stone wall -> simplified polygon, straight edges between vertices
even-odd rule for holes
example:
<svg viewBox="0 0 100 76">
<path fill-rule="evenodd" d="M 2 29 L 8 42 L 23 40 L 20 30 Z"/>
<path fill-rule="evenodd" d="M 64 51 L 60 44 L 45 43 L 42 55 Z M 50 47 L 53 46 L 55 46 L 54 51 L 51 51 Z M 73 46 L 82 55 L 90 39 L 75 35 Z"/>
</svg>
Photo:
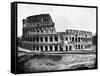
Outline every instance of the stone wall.
<svg viewBox="0 0 100 76">
<path fill-rule="evenodd" d="M 92 42 L 92 32 L 77 30 L 66 30 L 66 32 L 56 32 L 55 27 L 55 25 L 53 21 L 52 20 L 51 16 L 48 14 L 39 14 L 41 15 L 30 16 L 23 20 L 23 28 L 22 43 L 22 47 L 30 50 L 37 51 L 70 51 L 75 50 L 73 51 L 78 50 L 91 50 Z"/>
</svg>

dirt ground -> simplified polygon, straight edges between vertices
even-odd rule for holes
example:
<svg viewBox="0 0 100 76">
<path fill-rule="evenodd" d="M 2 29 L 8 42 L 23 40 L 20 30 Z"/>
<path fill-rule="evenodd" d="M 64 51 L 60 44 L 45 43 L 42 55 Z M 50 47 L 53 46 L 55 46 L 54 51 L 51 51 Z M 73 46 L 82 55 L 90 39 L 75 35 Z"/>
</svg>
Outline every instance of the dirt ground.
<svg viewBox="0 0 100 76">
<path fill-rule="evenodd" d="M 30 72 L 43 71 L 58 70 L 69 70 L 85 68 L 94 68 L 95 66 L 96 54 L 71 54 L 57 55 L 49 55 L 37 54 L 31 53 L 33 54 L 27 54 L 18 58 L 18 70 L 25 72 Z"/>
</svg>

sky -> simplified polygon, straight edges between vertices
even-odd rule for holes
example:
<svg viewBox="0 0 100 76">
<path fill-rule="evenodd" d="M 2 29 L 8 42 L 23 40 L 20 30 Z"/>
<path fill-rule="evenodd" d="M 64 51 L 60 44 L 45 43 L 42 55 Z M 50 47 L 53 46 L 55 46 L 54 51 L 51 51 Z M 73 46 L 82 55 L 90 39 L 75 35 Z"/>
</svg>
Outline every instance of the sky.
<svg viewBox="0 0 100 76">
<path fill-rule="evenodd" d="M 24 19 L 26 19 L 26 17 L 34 15 L 43 14 L 50 14 L 50 17 L 51 15 L 53 21 L 55 24 L 56 31 L 59 32 L 66 31 L 66 29 L 80 30 L 89 31 L 93 33 L 96 33 L 96 8 L 87 8 L 79 7 L 63 6 L 58 6 L 44 5 L 24 4 L 18 4 L 18 30 L 17 28 L 18 33 L 17 34 L 19 37 L 22 36 L 22 26 L 23 28 L 22 21 Z"/>
</svg>

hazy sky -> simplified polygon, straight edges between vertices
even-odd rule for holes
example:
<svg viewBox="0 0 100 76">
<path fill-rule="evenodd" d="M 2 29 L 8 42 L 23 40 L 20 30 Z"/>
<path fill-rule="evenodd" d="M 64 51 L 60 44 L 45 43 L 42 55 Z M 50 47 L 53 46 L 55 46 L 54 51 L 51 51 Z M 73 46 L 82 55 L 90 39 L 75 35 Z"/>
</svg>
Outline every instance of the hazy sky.
<svg viewBox="0 0 100 76">
<path fill-rule="evenodd" d="M 90 31 L 94 33 L 96 33 L 96 8 L 88 8 L 76 7 L 60 6 L 55 6 L 45 5 L 41 5 L 25 4 L 18 4 L 18 36 L 21 36 L 22 34 L 22 25 L 23 27 L 22 23 L 22 19 L 24 19 L 29 16 L 40 14 L 50 14 L 52 18 L 52 19 L 55 24 L 56 31 L 60 32 L 61 31 L 66 31 L 66 29 L 82 30 Z"/>
</svg>

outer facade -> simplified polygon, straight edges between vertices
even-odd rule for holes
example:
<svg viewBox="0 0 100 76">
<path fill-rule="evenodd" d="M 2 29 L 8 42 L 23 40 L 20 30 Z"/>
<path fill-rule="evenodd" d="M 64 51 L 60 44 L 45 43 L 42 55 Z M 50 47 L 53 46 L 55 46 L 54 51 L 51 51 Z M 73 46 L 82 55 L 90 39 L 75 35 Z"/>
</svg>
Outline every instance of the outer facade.
<svg viewBox="0 0 100 76">
<path fill-rule="evenodd" d="M 22 43 L 22 47 L 26 49 L 28 49 L 32 51 L 41 52 L 62 52 L 77 51 L 82 51 L 86 50 L 88 51 L 92 50 L 92 32 L 77 30 L 67 30 L 64 32 L 56 32 L 55 25 L 53 21 L 52 20 L 51 16 L 48 14 L 39 14 L 41 15 L 30 16 L 25 19 L 23 19 L 23 28 Z"/>
</svg>

